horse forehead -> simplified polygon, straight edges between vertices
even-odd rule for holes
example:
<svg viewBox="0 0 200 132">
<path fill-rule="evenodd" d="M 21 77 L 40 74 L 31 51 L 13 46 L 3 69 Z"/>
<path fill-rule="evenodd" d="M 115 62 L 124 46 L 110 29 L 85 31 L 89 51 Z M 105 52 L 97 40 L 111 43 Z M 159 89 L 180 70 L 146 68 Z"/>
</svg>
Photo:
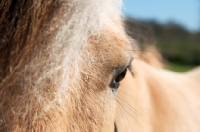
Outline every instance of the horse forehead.
<svg viewBox="0 0 200 132">
<path fill-rule="evenodd" d="M 109 64 L 112 65 L 117 66 L 123 64 L 126 59 L 132 57 L 132 54 L 131 49 L 132 49 L 129 38 L 127 37 L 125 33 L 121 32 L 117 32 L 110 30 L 103 30 L 101 34 L 99 35 L 94 35 L 89 37 L 89 49 L 92 54 L 92 55 L 96 56 L 100 59 L 104 60 L 105 61 L 109 61 Z"/>
</svg>

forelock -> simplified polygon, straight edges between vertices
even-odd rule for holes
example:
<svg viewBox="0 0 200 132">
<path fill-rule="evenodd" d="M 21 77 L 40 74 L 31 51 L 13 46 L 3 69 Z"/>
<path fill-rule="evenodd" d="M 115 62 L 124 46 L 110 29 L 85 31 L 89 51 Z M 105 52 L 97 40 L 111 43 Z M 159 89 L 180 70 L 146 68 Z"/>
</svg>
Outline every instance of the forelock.
<svg viewBox="0 0 200 132">
<path fill-rule="evenodd" d="M 8 51 L 8 56 L 12 56 L 13 60 L 16 60 L 16 64 L 10 61 L 7 65 L 9 74 L 4 78 L 0 86 L 4 86 L 10 79 L 10 83 L 6 87 L 18 87 L 23 89 L 19 90 L 28 94 L 34 94 L 37 101 L 42 104 L 44 103 L 49 104 L 43 107 L 47 110 L 52 106 L 57 104 L 62 105 L 62 99 L 68 97 L 68 93 L 69 87 L 76 87 L 74 85 L 77 80 L 81 80 L 80 73 L 85 62 L 92 58 L 88 51 L 87 53 L 88 41 L 89 36 L 99 36 L 106 26 L 117 30 L 116 23 L 120 22 L 121 11 L 121 0 L 96 0 L 98 1 L 90 0 L 58 0 L 54 2 L 50 0 L 45 3 L 39 0 L 39 1 L 20 2 L 23 4 L 30 5 L 30 12 L 20 12 L 28 22 L 24 24 L 25 27 L 30 30 L 24 31 L 20 29 L 23 24 L 23 18 L 22 21 L 18 20 L 19 27 L 16 28 L 16 33 L 13 29 L 13 44 L 16 43 L 12 50 Z M 46 89 L 50 84 L 54 95 L 44 95 Z M 23 51 L 18 51 L 19 47 L 23 47 Z M 21 37 L 24 37 L 23 42 L 21 42 Z M 2 38 L 2 44 L 5 39 L 7 38 Z M 3 52 L 3 47 L 0 51 Z M 6 55 L 1 58 L 6 58 Z"/>
</svg>

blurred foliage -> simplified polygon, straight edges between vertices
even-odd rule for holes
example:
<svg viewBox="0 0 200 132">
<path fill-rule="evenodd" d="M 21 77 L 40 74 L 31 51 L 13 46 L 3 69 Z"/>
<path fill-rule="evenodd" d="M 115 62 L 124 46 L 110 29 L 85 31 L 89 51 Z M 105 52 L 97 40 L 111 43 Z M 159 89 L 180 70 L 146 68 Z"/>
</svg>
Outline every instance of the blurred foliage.
<svg viewBox="0 0 200 132">
<path fill-rule="evenodd" d="M 175 64 L 171 64 L 164 67 L 164 68 L 172 71 L 179 72 L 186 72 L 194 68 L 194 66 L 186 65 Z"/>
<path fill-rule="evenodd" d="M 126 19 L 125 23 L 126 30 L 128 34 L 129 35 L 133 38 L 137 40 L 140 45 L 142 49 L 146 46 L 144 45 L 152 44 L 156 44 L 156 46 L 159 50 L 165 59 L 170 62 L 175 63 L 187 65 L 199 65 L 200 63 L 200 31 L 196 32 L 190 32 L 180 25 L 172 21 L 167 23 L 168 24 L 161 24 L 153 20 L 146 21 L 142 20 L 136 20 L 132 19 L 128 18 L 130 19 Z"/>
</svg>

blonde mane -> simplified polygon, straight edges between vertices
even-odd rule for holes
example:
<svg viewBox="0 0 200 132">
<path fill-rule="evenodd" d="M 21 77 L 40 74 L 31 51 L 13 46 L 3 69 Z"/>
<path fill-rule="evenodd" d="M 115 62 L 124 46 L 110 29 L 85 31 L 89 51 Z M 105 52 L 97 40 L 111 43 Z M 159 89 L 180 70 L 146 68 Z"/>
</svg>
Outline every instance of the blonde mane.
<svg viewBox="0 0 200 132">
<path fill-rule="evenodd" d="M 107 0 L 103 1 L 83 0 L 32 0 L 28 1 L 24 0 L 16 0 L 6 1 L 4 0 L 0 2 L 1 17 L 0 22 L 1 27 L 0 30 L 0 89 L 0 131 L 14 132 L 33 131 L 51 132 L 74 131 L 78 132 L 95 131 L 112 131 L 114 128 L 114 110 L 115 106 L 114 97 L 112 90 L 109 86 L 116 68 L 122 66 L 127 63 L 127 58 L 132 58 L 132 52 L 126 52 L 132 49 L 129 38 L 125 34 L 121 20 L 121 0 Z"/>
</svg>

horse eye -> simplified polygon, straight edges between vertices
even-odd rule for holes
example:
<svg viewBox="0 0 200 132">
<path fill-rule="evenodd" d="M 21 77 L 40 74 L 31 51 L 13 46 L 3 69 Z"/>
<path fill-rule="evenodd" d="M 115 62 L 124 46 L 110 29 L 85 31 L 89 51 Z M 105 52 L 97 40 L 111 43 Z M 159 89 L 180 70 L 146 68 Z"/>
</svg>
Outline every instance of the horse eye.
<svg viewBox="0 0 200 132">
<path fill-rule="evenodd" d="M 118 74 L 117 73 L 117 77 L 116 75 L 112 80 L 110 84 L 110 88 L 112 88 L 112 91 L 115 92 L 116 92 L 116 91 L 118 88 L 120 84 L 120 80 L 121 82 L 124 78 L 126 74 L 127 70 L 127 68 L 126 68 Z"/>
<path fill-rule="evenodd" d="M 125 76 L 127 71 L 127 68 L 125 69 L 117 76 L 115 80 L 117 81 L 115 82 L 119 82 L 124 79 Z"/>
</svg>

